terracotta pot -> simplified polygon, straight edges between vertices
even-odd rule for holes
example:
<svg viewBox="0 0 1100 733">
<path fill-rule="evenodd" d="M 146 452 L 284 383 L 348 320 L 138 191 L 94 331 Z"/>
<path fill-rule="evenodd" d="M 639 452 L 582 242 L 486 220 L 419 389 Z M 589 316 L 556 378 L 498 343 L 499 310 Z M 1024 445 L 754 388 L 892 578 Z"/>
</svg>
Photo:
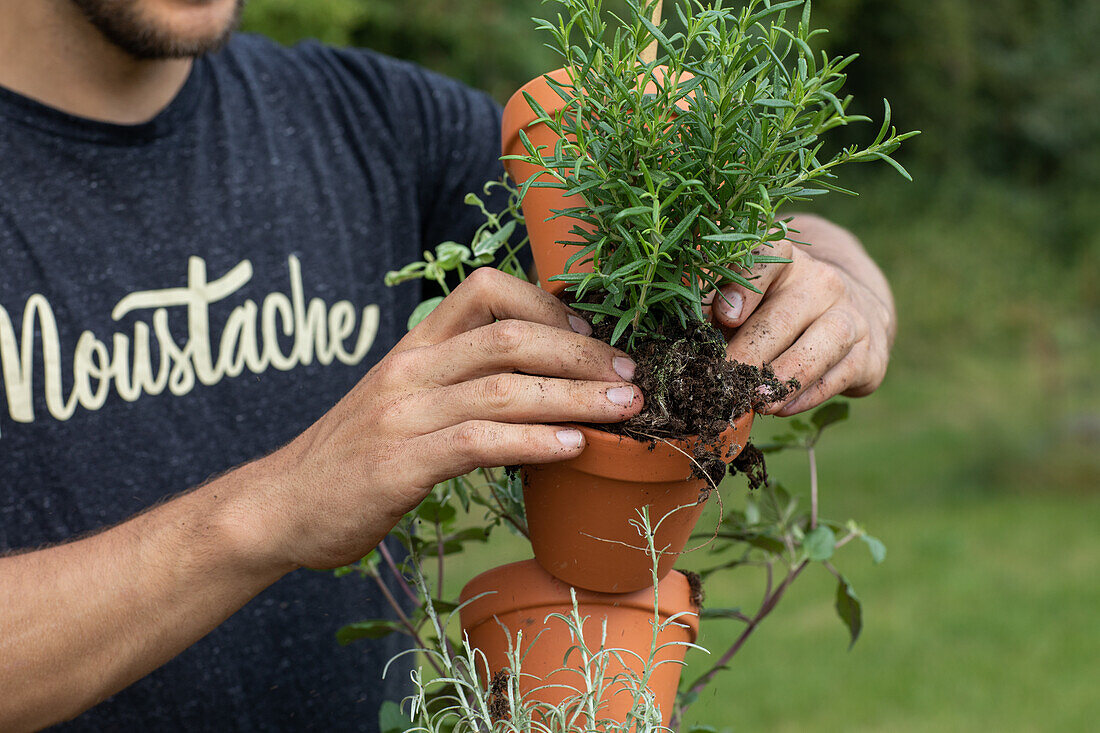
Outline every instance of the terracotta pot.
<svg viewBox="0 0 1100 733">
<path fill-rule="evenodd" d="M 582 243 L 584 239 L 570 232 L 576 225 L 588 230 L 579 220 L 568 217 L 551 218 L 553 211 L 586 206 L 582 195 L 564 196 L 562 189 L 533 187 L 526 192 L 522 205 L 532 252 L 542 288 L 556 295 L 567 287 L 567 283 L 547 280 L 551 276 L 564 273 L 567 260 L 579 250 L 566 243 Z M 502 155 L 527 155 L 519 133 L 521 128 L 535 147 L 546 146 L 551 153 L 560 138 L 544 123 L 531 125 L 536 116 L 523 93 L 530 94 L 551 117 L 568 103 L 546 82 L 546 75 L 564 87 L 571 87 L 572 82 L 566 69 L 559 68 L 526 84 L 510 98 L 504 109 L 502 125 Z M 504 160 L 505 169 L 519 186 L 546 168 L 515 160 Z M 570 272 L 592 272 L 592 262 L 573 265 Z M 664 66 L 653 70 L 656 78 L 664 82 Z M 655 81 L 649 80 L 645 93 L 655 93 L 657 89 Z M 677 107 L 687 110 L 687 100 L 679 100 Z M 692 75 L 684 71 L 683 80 L 690 79 Z M 550 180 L 548 175 L 539 180 Z"/>
<path fill-rule="evenodd" d="M 565 272 L 565 263 L 577 250 L 559 242 L 583 242 L 581 238 L 569 232 L 581 222 L 566 216 L 548 220 L 553 211 L 586 205 L 581 195 L 564 196 L 561 189 L 532 187 L 527 191 L 522 204 L 536 269 L 539 274 L 541 288 L 558 295 L 568 284 L 560 282 L 548 282 L 547 277 Z M 536 116 L 524 95 L 529 93 L 551 116 L 567 104 L 549 85 L 543 75 L 525 85 L 511 97 L 504 109 L 502 125 L 502 151 L 504 155 L 526 155 L 526 150 L 518 133 L 522 128 L 535 148 L 545 145 L 552 151 L 560 138 L 545 124 L 530 125 Z M 522 185 L 545 168 L 514 160 L 504 160 L 505 169 L 518 185 Z M 572 84 L 566 69 L 560 68 L 546 74 L 558 83 L 567 87 Z M 588 268 L 573 268 L 577 272 L 591 272 L 590 262 Z M 543 176 L 542 180 L 550 180 L 548 176 Z"/>
<path fill-rule="evenodd" d="M 567 625 L 561 619 L 546 619 L 552 613 L 568 615 L 573 611 L 568 586 L 544 572 L 534 560 L 503 565 L 471 579 L 461 593 L 462 602 L 491 591 L 460 610 L 461 625 L 472 646 L 485 653 L 490 676 L 508 666 L 509 639 L 514 647 L 517 633 L 523 631 L 521 648 L 523 656 L 519 686 L 525 697 L 556 706 L 576 693 L 555 684 L 584 689 L 580 658 L 575 650 L 564 663 L 567 650 L 575 644 Z M 584 641 L 591 651 L 599 650 L 603 623 L 607 625 L 604 649 L 628 649 L 648 659 L 653 639 L 653 587 L 629 594 L 601 594 L 577 590 L 577 600 L 581 617 L 589 616 L 583 627 Z M 698 618 L 689 583 L 684 575 L 675 571 L 658 585 L 660 620 L 687 611 L 657 637 L 658 645 L 674 642 L 694 642 L 698 632 Z M 662 712 L 664 723 L 668 725 L 682 668 L 674 662 L 662 664 L 652 671 L 649 683 Z M 618 681 L 605 691 L 598 717 L 623 722 L 632 705 L 634 696 Z M 679 644 L 658 651 L 657 661 L 683 660 L 686 648 Z M 640 678 L 643 670 L 643 661 L 623 653 L 620 660 Z M 609 655 L 606 677 L 608 681 L 624 670 L 623 664 Z"/>
<path fill-rule="evenodd" d="M 676 448 L 664 443 L 652 444 L 612 434 L 586 426 L 575 426 L 583 432 L 587 445 L 579 457 L 561 463 L 523 466 L 524 497 L 531 540 L 537 561 L 549 573 L 573 586 L 606 593 L 626 593 L 652 586 L 651 561 L 638 530 L 631 523 L 640 508 L 649 504 L 649 515 L 654 525 L 665 516 L 654 536 L 657 550 L 665 549 L 659 564 L 659 578 L 668 574 L 686 544 L 706 502 L 708 481 L 692 477 L 692 441 L 672 441 Z M 737 456 L 747 442 L 753 419 L 752 411 L 738 418 L 721 436 L 724 448 L 721 456 L 727 463 Z"/>
</svg>

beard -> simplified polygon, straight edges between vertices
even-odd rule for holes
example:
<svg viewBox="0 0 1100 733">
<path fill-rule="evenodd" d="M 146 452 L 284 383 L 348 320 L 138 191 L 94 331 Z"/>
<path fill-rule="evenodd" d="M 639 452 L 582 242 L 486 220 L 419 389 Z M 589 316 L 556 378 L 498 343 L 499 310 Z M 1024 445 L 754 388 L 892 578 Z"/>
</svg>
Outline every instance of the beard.
<svg viewBox="0 0 1100 733">
<path fill-rule="evenodd" d="M 137 59 L 146 60 L 173 59 L 195 57 L 222 48 L 237 27 L 246 0 L 234 0 L 234 9 L 231 17 L 223 26 L 205 34 L 185 36 L 166 29 L 142 12 L 141 0 L 71 0 L 108 41 Z"/>
</svg>

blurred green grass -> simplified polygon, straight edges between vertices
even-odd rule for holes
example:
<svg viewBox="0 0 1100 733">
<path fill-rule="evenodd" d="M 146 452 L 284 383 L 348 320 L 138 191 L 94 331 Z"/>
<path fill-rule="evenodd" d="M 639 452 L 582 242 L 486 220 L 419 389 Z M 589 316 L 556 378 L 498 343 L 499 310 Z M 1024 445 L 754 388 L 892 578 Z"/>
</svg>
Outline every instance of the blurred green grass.
<svg viewBox="0 0 1100 733">
<path fill-rule="evenodd" d="M 862 515 L 889 544 L 888 561 L 877 567 L 855 546 L 836 559 L 860 593 L 864 608 L 864 634 L 851 651 L 830 603 L 836 581 L 821 568 L 812 568 L 741 651 L 729 669 L 693 709 L 693 720 L 727 730 L 824 731 L 996 731 L 1093 730 L 1100 708 L 1095 691 L 1096 660 L 1100 658 L 1100 635 L 1096 628 L 1096 609 L 1100 607 L 1100 587 L 1096 582 L 1100 542 L 1094 527 L 1100 499 L 1032 496 L 959 502 L 949 511 L 935 504 L 903 511 L 862 511 Z M 708 588 L 708 601 L 721 606 L 757 601 L 760 581 L 746 572 L 745 586 Z M 700 642 L 719 654 L 740 630 L 731 625 L 706 627 Z M 703 663 L 696 654 L 686 675 L 697 674 Z"/>
</svg>

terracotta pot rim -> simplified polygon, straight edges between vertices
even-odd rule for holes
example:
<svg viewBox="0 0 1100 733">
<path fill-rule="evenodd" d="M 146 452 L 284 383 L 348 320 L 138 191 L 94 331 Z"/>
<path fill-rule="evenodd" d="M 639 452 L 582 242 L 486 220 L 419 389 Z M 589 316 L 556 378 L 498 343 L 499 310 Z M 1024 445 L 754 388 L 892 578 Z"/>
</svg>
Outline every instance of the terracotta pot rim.
<svg viewBox="0 0 1100 733">
<path fill-rule="evenodd" d="M 570 605 L 570 586 L 549 574 L 533 558 L 502 565 L 479 574 L 469 581 L 461 592 L 460 602 L 465 603 L 471 599 L 480 596 L 462 607 L 460 614 L 463 628 L 471 630 L 497 616 L 528 609 Z M 698 608 L 681 608 L 676 605 L 685 596 L 690 596 L 690 587 L 686 576 L 681 571 L 672 571 L 658 584 L 660 613 L 665 618 L 682 613 L 675 622 L 687 627 L 692 641 L 697 637 L 699 622 Z M 578 604 L 638 610 L 653 613 L 653 587 L 649 586 L 640 590 L 627 593 L 602 593 L 574 587 Z M 499 584 L 518 575 L 521 579 L 508 595 L 500 591 Z"/>
<path fill-rule="evenodd" d="M 581 431 L 587 442 L 583 451 L 577 456 L 559 464 L 586 474 L 644 483 L 679 481 L 688 479 L 692 473 L 693 451 L 699 443 L 699 437 L 677 440 L 660 440 L 652 441 L 617 435 L 589 425 L 570 424 Z M 723 448 L 722 460 L 727 463 L 737 454 L 747 441 L 755 414 L 750 411 L 739 417 L 720 434 L 717 444 Z"/>
<path fill-rule="evenodd" d="M 502 151 L 506 154 L 518 144 L 519 130 L 530 125 L 536 116 L 522 93 L 526 92 L 536 99 L 548 114 L 554 114 L 567 104 L 567 100 L 561 98 L 549 85 L 546 81 L 547 76 L 564 87 L 572 86 L 574 82 L 566 67 L 559 67 L 532 79 L 519 88 L 509 99 L 504 107 L 502 119 Z M 686 110 L 688 106 L 687 100 L 680 100 L 676 106 Z M 680 79 L 687 80 L 695 76 L 684 70 Z M 542 90 L 546 90 L 546 99 L 542 99 Z M 659 76 L 665 78 L 662 72 Z M 657 67 L 662 70 L 666 67 Z"/>
<path fill-rule="evenodd" d="M 669 439 L 665 438 L 656 440 L 644 439 L 639 439 L 602 430 L 590 424 L 566 423 L 568 427 L 580 430 L 586 439 L 586 448 L 590 446 L 611 449 L 622 446 L 641 447 L 648 450 L 649 446 L 654 443 L 662 446 L 666 442 L 683 450 L 689 452 L 697 445 L 700 439 L 698 435 L 680 439 Z M 738 416 L 723 433 L 731 429 L 740 429 L 745 422 L 752 422 L 755 416 L 755 412 L 751 410 Z"/>
</svg>

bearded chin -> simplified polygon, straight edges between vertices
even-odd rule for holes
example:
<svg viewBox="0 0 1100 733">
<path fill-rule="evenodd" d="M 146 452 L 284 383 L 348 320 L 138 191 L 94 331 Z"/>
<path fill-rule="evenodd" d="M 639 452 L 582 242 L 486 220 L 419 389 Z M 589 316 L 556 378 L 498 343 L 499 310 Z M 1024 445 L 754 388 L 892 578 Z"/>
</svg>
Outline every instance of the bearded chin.
<svg viewBox="0 0 1100 733">
<path fill-rule="evenodd" d="M 238 25 L 245 0 L 236 0 L 233 13 L 229 21 L 215 32 L 200 36 L 189 36 L 173 33 L 142 13 L 141 0 L 71 0 L 107 40 L 135 58 L 145 60 L 159 60 L 195 57 L 221 48 L 228 40 Z"/>
</svg>

